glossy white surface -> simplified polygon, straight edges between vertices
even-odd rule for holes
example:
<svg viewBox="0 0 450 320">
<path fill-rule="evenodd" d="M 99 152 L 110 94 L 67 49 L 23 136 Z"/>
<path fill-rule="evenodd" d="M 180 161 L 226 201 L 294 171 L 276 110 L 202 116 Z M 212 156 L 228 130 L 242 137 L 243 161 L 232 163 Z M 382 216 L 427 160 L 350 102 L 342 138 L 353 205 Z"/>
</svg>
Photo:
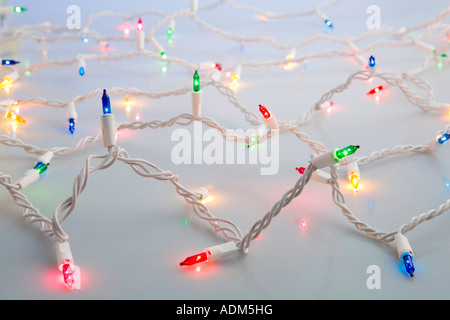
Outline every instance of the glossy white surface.
<svg viewBox="0 0 450 320">
<path fill-rule="evenodd" d="M 80 197 L 75 211 L 64 224 L 76 263 L 82 270 L 82 290 L 67 292 L 60 281 L 51 240 L 23 223 L 21 212 L 4 189 L 0 189 L 0 299 L 450 299 L 448 269 L 450 252 L 449 213 L 422 224 L 407 235 L 415 253 L 416 275 L 412 280 L 403 272 L 393 243 L 385 245 L 364 237 L 349 223 L 331 199 L 331 188 L 314 182 L 309 183 L 302 194 L 284 209 L 251 247 L 247 256 L 231 257 L 223 262 L 182 269 L 178 264 L 186 257 L 223 241 L 206 223 L 199 221 L 170 183 L 141 178 L 122 163 L 116 163 L 113 167 L 90 176 L 87 188 Z M 276 175 L 260 175 L 260 166 L 248 164 L 193 164 L 175 165 L 170 156 L 175 143 L 171 141 L 172 128 L 120 131 L 118 142 L 133 157 L 146 159 L 179 175 L 181 183 L 193 189 L 209 186 L 214 200 L 206 205 L 214 215 L 234 221 L 244 233 L 298 180 L 297 166 L 306 166 L 313 150 L 290 133 L 282 133 L 280 139 L 279 171 Z M 317 112 L 301 130 L 330 149 L 359 143 L 358 157 L 374 151 L 405 144 L 424 145 L 450 122 L 449 116 L 426 113 L 410 103 L 400 91 L 392 88 L 377 102 L 365 96 L 374 84 L 356 80 L 349 89 L 333 97 L 335 107 L 331 113 Z M 362 187 L 356 196 L 348 188 L 343 169 L 341 184 L 348 205 L 358 218 L 383 231 L 394 231 L 412 217 L 437 207 L 450 197 L 450 145 L 445 145 L 430 154 L 410 154 L 392 157 L 360 167 Z M 86 76 L 78 76 L 76 65 L 40 69 L 18 82 L 9 95 L 13 100 L 40 97 L 65 101 L 96 89 L 120 87 L 160 92 L 182 87 L 193 79 L 188 70 L 172 64 L 163 75 L 160 63 L 146 58 L 102 62 L 86 61 Z M 259 116 L 258 105 L 263 104 L 274 112 L 279 121 L 297 118 L 309 109 L 324 93 L 342 83 L 361 67 L 349 58 L 310 59 L 305 70 L 286 71 L 281 67 L 245 68 L 237 95 L 242 105 Z M 192 62 L 215 61 L 232 68 L 240 62 L 281 60 L 287 53 L 260 43 L 241 45 L 202 30 L 187 17 L 176 22 L 174 43 L 170 46 L 166 44 L 164 28 L 157 33 L 168 54 Z M 16 130 L 16 138 L 40 147 L 71 146 L 87 135 L 94 135 L 100 130 L 101 100 L 95 98 L 77 106 L 78 119 L 75 134 L 71 137 L 66 128 L 66 110 L 27 106 L 20 113 L 28 122 Z M 322 22 L 314 15 L 301 18 L 263 21 L 248 12 L 235 10 L 224 4 L 213 10 L 198 13 L 200 18 L 230 33 L 251 36 L 270 36 L 284 44 L 296 44 L 324 31 Z M 93 148 L 70 157 L 55 157 L 44 177 L 23 192 L 49 218 L 57 205 L 71 194 L 73 181 L 89 154 L 105 154 L 100 140 Z M 2 45 L 2 52 L 21 61 L 20 67 L 48 60 L 67 60 L 81 53 L 99 53 L 99 46 L 91 42 L 83 46 L 81 39 L 38 44 L 33 40 L 22 40 Z M 138 115 L 141 121 L 167 120 L 179 114 L 191 112 L 191 96 L 185 95 L 158 99 L 137 99 L 129 114 L 123 106 L 123 96 L 110 96 L 116 120 L 130 123 Z M 383 25 L 397 28 L 414 26 L 434 18 L 447 7 L 447 1 L 431 1 L 425 6 L 408 1 L 378 1 Z M 368 31 L 366 25 L 368 1 L 342 1 L 324 10 L 336 26 L 331 34 L 342 38 L 361 35 Z M 143 1 L 78 1 L 84 23 L 89 15 L 104 10 L 130 14 L 148 9 L 156 9 L 170 13 L 190 6 L 190 1 Z M 67 18 L 66 9 L 71 1 L 25 1 L 19 4 L 29 9 L 22 15 L 10 16 L 9 23 L 13 27 L 47 21 L 63 26 Z M 227 128 L 251 128 L 241 113 L 212 86 L 203 88 L 202 115 L 211 117 Z M 425 53 L 412 47 L 384 48 L 373 50 L 379 68 L 401 74 L 419 66 Z M 17 178 L 33 164 L 35 157 L 20 150 L 0 145 L 1 171 Z M 432 84 L 437 100 L 450 102 L 448 66 L 440 69 L 433 66 L 422 76 Z M 292 12 L 310 10 L 314 5 L 291 1 L 245 1 L 246 5 L 277 12 Z M 120 34 L 121 18 L 103 18 L 90 26 L 103 34 Z M 366 270 L 373 265 L 380 267 L 382 288 L 369 290 L 366 283 L 370 275 Z M 322 41 L 298 50 L 297 54 L 318 52 L 327 48 L 341 48 L 338 44 Z M 111 53 L 135 50 L 135 41 L 110 43 Z M 147 29 L 161 18 L 146 15 L 142 20 Z M 0 133 L 10 133 L 10 126 L 0 124 Z M 300 228 L 301 221 L 308 222 L 305 228 Z"/>
</svg>

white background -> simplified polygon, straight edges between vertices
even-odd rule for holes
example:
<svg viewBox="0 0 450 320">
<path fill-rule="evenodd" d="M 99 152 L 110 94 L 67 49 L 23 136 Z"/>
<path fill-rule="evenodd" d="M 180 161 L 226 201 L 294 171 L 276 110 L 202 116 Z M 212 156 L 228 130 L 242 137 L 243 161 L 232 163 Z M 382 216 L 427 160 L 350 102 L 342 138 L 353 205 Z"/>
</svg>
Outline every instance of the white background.
<svg viewBox="0 0 450 320">
<path fill-rule="evenodd" d="M 251 246 L 248 254 L 192 268 L 183 268 L 178 265 L 185 257 L 200 252 L 207 247 L 224 242 L 205 222 L 199 221 L 170 183 L 142 178 L 121 163 L 93 174 L 73 213 L 63 226 L 69 235 L 73 256 L 82 273 L 82 289 L 69 292 L 65 289 L 56 266 L 52 241 L 24 223 L 21 212 L 4 188 L 0 192 L 0 299 L 399 299 L 450 299 L 448 274 L 449 254 L 448 213 L 421 225 L 407 234 L 415 253 L 416 276 L 410 279 L 403 270 L 394 245 L 379 243 L 360 234 L 346 219 L 331 199 L 331 188 L 314 182 L 309 183 L 302 194 L 286 207 Z M 175 165 L 171 159 L 173 127 L 164 129 L 126 130 L 120 132 L 118 142 L 133 157 L 146 159 L 179 175 L 181 183 L 193 190 L 202 186 L 210 187 L 214 200 L 206 205 L 214 215 L 232 220 L 245 232 L 299 179 L 295 167 L 306 166 L 313 150 L 290 133 L 282 133 L 280 139 L 280 167 L 277 175 L 261 176 L 259 165 Z M 301 131 L 330 149 L 359 143 L 358 156 L 365 156 L 374 151 L 405 144 L 424 145 L 449 123 L 449 115 L 427 113 L 410 103 L 398 89 L 392 88 L 377 102 L 365 96 L 374 83 L 355 81 L 349 89 L 333 97 L 335 107 L 331 113 L 317 112 Z M 380 230 L 392 232 L 412 217 L 437 207 L 450 197 L 449 145 L 430 153 L 396 156 L 361 167 L 361 188 L 356 196 L 348 187 L 343 170 L 341 184 L 348 206 L 358 218 Z M 78 76 L 76 65 L 43 68 L 17 81 L 8 97 L 19 100 L 40 97 L 65 101 L 96 89 L 118 87 L 154 92 L 173 90 L 191 83 L 192 73 L 172 63 L 165 74 L 161 72 L 161 63 L 147 58 L 135 58 L 121 61 L 100 62 L 87 61 L 86 76 Z M 328 91 L 344 82 L 361 67 L 348 57 L 309 59 L 305 72 L 299 68 L 289 72 L 280 67 L 244 68 L 237 96 L 246 109 L 259 115 L 258 104 L 266 105 L 281 120 L 297 119 Z M 229 68 L 241 62 L 282 60 L 287 53 L 261 43 L 248 44 L 244 46 L 203 30 L 186 17 L 176 21 L 175 38 L 172 45 L 167 44 L 164 27 L 155 34 L 168 54 L 191 62 L 216 61 Z M 412 27 L 434 18 L 447 8 L 449 1 L 422 1 L 342 1 L 323 10 L 336 26 L 331 34 L 344 39 L 366 34 L 367 7 L 373 3 L 381 7 L 381 25 L 395 28 Z M 101 102 L 99 97 L 77 105 L 78 120 L 73 137 L 67 131 L 66 110 L 32 106 L 23 108 L 20 114 L 28 121 L 15 132 L 17 138 L 41 148 L 72 146 L 86 135 L 95 135 L 100 128 Z M 317 15 L 288 19 L 262 21 L 253 14 L 222 4 L 213 10 L 198 12 L 201 19 L 228 32 L 250 37 L 269 36 L 284 44 L 297 44 L 315 35 L 327 33 Z M 100 140 L 89 150 L 67 157 L 55 157 L 44 177 L 23 191 L 41 212 L 50 217 L 58 204 L 71 194 L 73 181 L 89 154 L 105 154 L 105 150 Z M 85 45 L 79 40 L 39 43 L 34 40 L 25 39 L 2 44 L 2 56 L 21 60 L 20 68 L 50 60 L 68 60 L 80 53 L 100 53 L 98 44 L 91 41 Z M 157 99 L 136 99 L 131 113 L 125 112 L 123 96 L 111 96 L 112 109 L 117 121 L 130 122 L 139 114 L 141 121 L 167 120 L 179 114 L 191 112 L 190 95 Z M 190 6 L 190 1 L 79 1 L 82 25 L 91 14 L 106 10 L 129 14 L 150 9 L 171 13 Z M 24 14 L 9 15 L 8 25 L 14 27 L 48 21 L 54 25 L 64 26 L 67 18 L 66 9 L 73 1 L 25 1 L 12 3 L 28 8 Z M 225 97 L 210 86 L 203 88 L 203 115 L 211 117 L 227 128 L 251 128 L 243 116 Z M 400 74 L 418 67 L 426 53 L 414 47 L 393 48 L 379 47 L 372 52 L 380 69 Z M 9 174 L 15 179 L 34 164 L 35 156 L 2 145 L 0 155 L 1 172 Z M 437 101 L 450 102 L 448 66 L 440 69 L 434 64 L 421 76 L 432 84 Z M 311 10 L 317 2 L 283 1 L 242 1 L 247 5 L 279 13 Z M 104 35 L 122 34 L 118 27 L 124 22 L 117 18 L 100 18 L 90 27 Z M 367 267 L 379 265 L 381 289 L 367 289 Z M 298 55 L 342 46 L 327 40 L 297 50 Z M 135 51 L 135 41 L 109 43 L 112 53 Z M 155 16 L 144 16 L 143 21 L 145 30 L 161 19 Z M 0 129 L 3 134 L 11 134 L 11 126 L 3 120 Z M 298 227 L 301 219 L 309 221 L 305 231 Z M 442 38 L 432 45 L 443 45 Z M 372 37 L 364 45 L 380 38 Z M 212 1 L 200 1 L 201 6 Z"/>
</svg>

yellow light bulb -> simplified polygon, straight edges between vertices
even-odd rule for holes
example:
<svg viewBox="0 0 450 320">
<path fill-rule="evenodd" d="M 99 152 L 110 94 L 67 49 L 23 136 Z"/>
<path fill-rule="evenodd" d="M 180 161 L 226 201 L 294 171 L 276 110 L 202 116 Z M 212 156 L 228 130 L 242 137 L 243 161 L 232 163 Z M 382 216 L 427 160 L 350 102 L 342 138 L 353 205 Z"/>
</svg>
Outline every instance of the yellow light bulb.
<svg viewBox="0 0 450 320">
<path fill-rule="evenodd" d="M 209 195 L 204 199 L 200 201 L 200 202 L 204 204 L 211 202 L 214 200 L 214 197 L 210 195 Z"/>
<path fill-rule="evenodd" d="M 356 191 L 359 185 L 359 180 L 360 178 L 358 174 L 354 172 L 351 172 L 350 176 L 349 174 L 349 179 L 351 184 L 355 191 Z"/>
<path fill-rule="evenodd" d="M 10 78 L 6 77 L 0 82 L 0 86 L 5 87 L 10 85 L 11 83 L 11 82 Z"/>
<path fill-rule="evenodd" d="M 25 123 L 25 120 L 23 118 L 16 114 L 9 111 L 8 111 L 5 116 L 6 117 L 17 122 L 24 123 Z"/>
<path fill-rule="evenodd" d="M 239 77 L 236 73 L 235 76 L 234 74 L 231 81 L 231 85 L 230 85 L 233 89 L 237 88 L 239 79 Z"/>
</svg>

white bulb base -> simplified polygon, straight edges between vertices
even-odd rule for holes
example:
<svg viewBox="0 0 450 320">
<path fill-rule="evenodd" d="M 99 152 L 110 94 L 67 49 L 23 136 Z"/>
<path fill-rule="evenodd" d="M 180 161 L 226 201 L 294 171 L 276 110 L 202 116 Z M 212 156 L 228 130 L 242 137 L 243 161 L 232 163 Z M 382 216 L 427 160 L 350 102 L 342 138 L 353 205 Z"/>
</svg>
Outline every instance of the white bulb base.
<svg viewBox="0 0 450 320">
<path fill-rule="evenodd" d="M 40 176 L 37 170 L 33 169 L 30 169 L 26 171 L 25 174 L 20 177 L 15 183 L 17 186 L 18 184 L 19 189 L 23 189 L 30 185 L 38 180 Z"/>
<path fill-rule="evenodd" d="M 334 151 L 336 150 L 332 150 L 324 153 L 321 153 L 311 160 L 311 164 L 316 168 L 319 169 L 327 167 L 330 167 L 338 163 L 335 159 L 334 156 Z"/>
<path fill-rule="evenodd" d="M 142 30 L 138 30 L 136 33 L 136 49 L 139 50 L 143 50 L 145 47 L 145 34 Z"/>
<path fill-rule="evenodd" d="M 104 147 L 108 148 L 116 145 L 115 124 L 115 119 L 113 114 L 105 114 L 101 116 L 101 124 Z"/>
<path fill-rule="evenodd" d="M 235 243 L 236 242 L 231 241 L 226 243 L 210 247 L 205 249 L 206 250 L 203 251 L 208 253 L 209 259 L 211 261 L 216 261 L 228 256 L 232 255 L 238 252 L 238 249 Z"/>
<path fill-rule="evenodd" d="M 399 233 L 398 232 L 395 236 L 396 247 L 399 259 L 402 259 L 402 256 L 405 254 L 409 254 L 412 256 L 414 256 L 414 254 L 410 244 L 407 238 L 403 234 Z"/>
<path fill-rule="evenodd" d="M 191 94 L 192 109 L 194 120 L 200 117 L 201 115 L 202 95 L 202 91 L 194 92 L 194 90 Z"/>
</svg>

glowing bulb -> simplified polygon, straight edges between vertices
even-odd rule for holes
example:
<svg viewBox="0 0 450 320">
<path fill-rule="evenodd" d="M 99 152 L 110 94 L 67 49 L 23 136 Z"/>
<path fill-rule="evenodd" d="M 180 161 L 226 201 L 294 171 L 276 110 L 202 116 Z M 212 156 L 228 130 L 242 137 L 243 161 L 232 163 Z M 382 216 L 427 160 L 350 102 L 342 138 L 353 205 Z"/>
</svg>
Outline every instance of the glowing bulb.
<svg viewBox="0 0 450 320">
<path fill-rule="evenodd" d="M 19 61 L 12 60 L 8 59 L 4 59 L 3 61 L 2 59 L 2 65 L 14 65 L 20 63 Z"/>
<path fill-rule="evenodd" d="M 127 36 L 130 34 L 130 29 L 129 28 L 125 28 L 124 31 L 124 35 Z"/>
<path fill-rule="evenodd" d="M 293 48 L 286 56 L 285 58 L 287 61 L 292 60 L 294 59 L 296 54 L 295 53 L 295 48 Z M 290 62 L 289 62 L 284 65 L 284 69 L 287 70 L 293 69 L 296 65 L 296 63 Z"/>
<path fill-rule="evenodd" d="M 131 111 L 131 105 L 132 103 L 130 102 L 128 97 L 125 97 L 125 101 L 126 111 L 129 112 Z"/>
<path fill-rule="evenodd" d="M 106 92 L 106 88 L 105 90 L 104 88 L 102 98 L 102 103 L 103 113 L 106 114 L 111 114 L 110 98 L 109 97 Z"/>
<path fill-rule="evenodd" d="M 40 163 L 36 164 L 34 169 L 35 169 L 39 174 L 40 175 L 47 170 L 47 169 L 49 165 L 49 163 L 45 164 L 46 163 L 41 163 L 39 164 Z"/>
<path fill-rule="evenodd" d="M 82 42 L 85 44 L 87 44 L 89 40 L 87 35 L 85 34 L 83 34 L 82 37 Z M 45 54 L 46 56 L 46 53 Z"/>
<path fill-rule="evenodd" d="M 14 8 L 13 6 L 13 11 L 17 13 L 20 13 L 26 11 L 26 8 L 21 7 L 19 6 L 15 6 Z"/>
<path fill-rule="evenodd" d="M 73 134 L 75 129 L 75 119 L 73 118 L 69 118 L 68 121 L 68 126 L 70 127 L 68 127 L 71 134 Z"/>
<path fill-rule="evenodd" d="M 271 116 L 271 114 L 264 106 L 260 105 L 259 106 L 260 111 L 265 119 L 269 119 Z"/>
<path fill-rule="evenodd" d="M 375 67 L 376 64 L 375 59 L 373 56 L 370 56 L 368 66 L 371 68 Z"/>
<path fill-rule="evenodd" d="M 325 20 L 324 21 L 325 25 L 329 28 L 331 28 L 329 29 L 333 28 L 332 22 L 328 19 L 327 19 Z"/>
<path fill-rule="evenodd" d="M 169 26 L 167 29 L 167 37 L 170 39 L 173 35 L 174 32 L 173 27 Z"/>
<path fill-rule="evenodd" d="M 196 69 L 195 72 L 193 76 L 193 92 L 200 92 L 200 78 Z"/>
<path fill-rule="evenodd" d="M 247 148 L 249 148 L 249 150 L 252 150 L 259 146 L 258 142 L 259 138 L 259 137 L 255 135 L 251 137 L 249 137 L 249 143 L 247 144 Z"/>
<path fill-rule="evenodd" d="M 443 134 L 439 137 L 437 139 L 437 143 L 442 145 L 443 144 L 448 140 L 450 139 L 450 135 L 449 133 L 445 133 Z"/>
<path fill-rule="evenodd" d="M 139 18 L 137 26 L 137 30 L 140 31 L 144 30 L 143 29 L 143 25 L 142 20 L 143 19 Z"/>
<path fill-rule="evenodd" d="M 404 263 L 406 271 L 410 276 L 411 277 L 415 276 L 414 275 L 415 268 L 413 262 L 413 257 L 411 254 L 407 253 L 406 253 L 401 256 Z"/>
<path fill-rule="evenodd" d="M 166 60 L 167 58 L 167 54 L 164 52 L 160 52 L 160 54 L 162 58 L 162 59 Z"/>
<path fill-rule="evenodd" d="M 200 201 L 202 204 L 206 204 L 212 202 L 214 199 L 214 197 L 210 195 L 209 194 L 206 198 Z"/>
<path fill-rule="evenodd" d="M 70 289 L 73 289 L 75 280 L 74 277 L 74 270 L 73 265 L 69 262 L 71 261 L 66 260 L 64 264 L 62 265 L 61 270 L 62 272 L 65 285 Z"/>
<path fill-rule="evenodd" d="M 23 118 L 16 114 L 9 111 L 5 114 L 5 118 L 6 117 L 17 122 L 21 123 L 25 123 L 25 120 Z"/>
<path fill-rule="evenodd" d="M 6 87 L 12 84 L 10 83 L 12 82 L 10 78 L 6 77 L 0 82 L 0 86 L 2 87 Z"/>
<path fill-rule="evenodd" d="M 301 219 L 299 223 L 300 228 L 305 231 L 308 227 L 308 221 L 305 219 Z"/>
<path fill-rule="evenodd" d="M 342 149 L 336 150 L 333 152 L 334 160 L 338 162 L 339 161 L 348 156 L 356 152 L 357 149 L 361 147 L 358 145 L 351 145 Z"/>
<path fill-rule="evenodd" d="M 241 65 L 239 65 L 235 68 L 232 77 L 230 73 L 231 79 L 230 87 L 233 89 L 236 89 L 238 85 L 238 81 L 239 83 L 242 68 Z M 227 76 L 228 78 L 228 75 Z"/>
<path fill-rule="evenodd" d="M 189 266 L 202 262 L 208 261 L 210 254 L 209 252 L 205 251 L 203 252 L 186 258 L 184 261 L 180 263 L 180 266 Z"/>
<path fill-rule="evenodd" d="M 368 92 L 367 95 L 372 95 L 376 93 L 378 93 L 382 90 L 384 89 L 383 86 L 381 86 L 381 85 L 377 87 Z"/>
<path fill-rule="evenodd" d="M 301 168 L 294 168 L 301 174 L 303 174 L 305 170 L 305 168 L 303 167 L 299 167 Z"/>
<path fill-rule="evenodd" d="M 217 63 L 213 63 L 212 66 L 212 68 L 214 68 L 220 71 L 222 71 L 222 67 L 221 64 Z"/>
<path fill-rule="evenodd" d="M 355 191 L 356 191 L 359 185 L 359 180 L 360 178 L 358 174 L 354 172 L 353 172 L 349 175 L 349 179 L 351 184 Z"/>
</svg>

